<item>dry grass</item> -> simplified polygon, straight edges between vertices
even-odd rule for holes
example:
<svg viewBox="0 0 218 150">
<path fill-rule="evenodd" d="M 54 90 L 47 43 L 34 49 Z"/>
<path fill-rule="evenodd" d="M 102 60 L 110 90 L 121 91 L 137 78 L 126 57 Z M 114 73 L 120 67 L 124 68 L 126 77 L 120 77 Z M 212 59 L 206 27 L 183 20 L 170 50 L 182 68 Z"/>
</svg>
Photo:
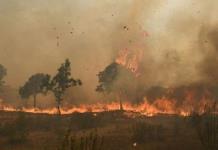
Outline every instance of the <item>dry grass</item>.
<svg viewBox="0 0 218 150">
<path fill-rule="evenodd" d="M 90 133 L 97 131 L 99 137 L 104 137 L 104 143 L 102 146 L 101 150 L 172 150 L 204 150 L 196 131 L 189 122 L 190 119 L 176 116 L 161 116 L 149 118 L 145 117 L 137 117 L 133 119 L 125 117 L 119 112 L 106 112 L 104 113 L 100 113 L 95 116 L 91 113 L 83 114 L 66 115 L 61 117 L 41 114 L 25 114 L 25 122 L 26 124 L 24 132 L 28 131 L 25 142 L 19 143 L 14 143 L 12 144 L 7 142 L 6 136 L 0 133 L 0 150 L 40 150 L 58 150 L 65 140 L 66 134 L 70 131 L 69 137 L 77 141 L 81 141 L 81 137 L 89 137 Z M 7 125 L 8 123 L 13 124 L 19 116 L 17 113 L 12 113 L 0 112 L 1 124 Z M 0 126 L 3 131 L 5 126 Z M 136 124 L 140 122 L 140 125 Z"/>
</svg>

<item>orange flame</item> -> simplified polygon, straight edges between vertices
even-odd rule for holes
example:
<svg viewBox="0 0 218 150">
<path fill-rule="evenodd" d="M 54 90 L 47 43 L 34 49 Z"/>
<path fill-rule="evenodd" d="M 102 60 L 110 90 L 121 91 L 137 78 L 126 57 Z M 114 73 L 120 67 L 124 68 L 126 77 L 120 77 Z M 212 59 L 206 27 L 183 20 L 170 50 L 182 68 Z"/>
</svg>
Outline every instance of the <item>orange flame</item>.
<svg viewBox="0 0 218 150">
<path fill-rule="evenodd" d="M 130 50 L 126 48 L 126 49 L 121 50 L 118 55 L 115 61 L 116 63 L 121 65 L 125 67 L 135 74 L 136 76 L 140 75 L 139 69 L 140 67 L 140 63 L 142 59 L 143 53 L 144 52 L 140 50 L 130 51 Z"/>
<path fill-rule="evenodd" d="M 127 112 L 133 112 L 138 113 L 142 115 L 149 116 L 154 116 L 160 114 L 176 115 L 187 116 L 191 114 L 193 110 L 188 108 L 190 107 L 186 107 L 190 104 L 186 104 L 186 100 L 180 107 L 176 106 L 176 101 L 171 99 L 167 99 L 164 97 L 154 101 L 153 103 L 149 103 L 145 98 L 143 103 L 142 103 L 138 105 L 134 105 L 128 102 L 123 103 L 123 109 Z M 61 112 L 61 114 L 71 114 L 77 112 L 81 113 L 90 112 L 96 113 L 101 112 L 119 110 L 120 105 L 121 104 L 117 102 L 114 102 L 110 103 L 105 103 L 89 104 L 91 105 L 85 104 L 77 106 L 67 107 L 62 107 Z M 26 108 L 24 107 L 20 109 L 17 109 L 14 107 L 2 104 L 0 107 L 0 110 L 12 112 L 17 111 L 21 111 L 29 113 L 33 113 L 52 114 L 57 114 L 57 110 L 54 106 L 54 108 L 41 109 L 37 108 L 36 109 L 32 108 Z M 198 110 L 199 114 L 204 112 L 205 105 L 212 104 L 212 101 L 204 99 L 202 99 L 198 104 Z"/>
</svg>

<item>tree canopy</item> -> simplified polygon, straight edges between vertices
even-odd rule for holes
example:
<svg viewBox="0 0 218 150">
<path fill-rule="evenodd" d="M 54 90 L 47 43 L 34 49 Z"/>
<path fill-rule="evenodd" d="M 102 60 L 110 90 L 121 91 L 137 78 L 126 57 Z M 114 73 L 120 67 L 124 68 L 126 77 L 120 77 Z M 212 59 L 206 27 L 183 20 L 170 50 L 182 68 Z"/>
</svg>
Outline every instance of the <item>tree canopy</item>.
<svg viewBox="0 0 218 150">
<path fill-rule="evenodd" d="M 3 78 L 7 75 L 7 70 L 4 66 L 0 64 L 0 86 L 4 84 Z"/>
<path fill-rule="evenodd" d="M 135 81 L 135 77 L 133 73 L 131 71 L 124 67 L 120 65 L 115 62 L 114 62 L 109 65 L 102 71 L 98 73 L 99 84 L 96 89 L 97 92 L 104 92 L 109 93 L 114 92 L 118 92 L 123 91 L 121 92 L 127 91 L 130 86 L 132 86 Z"/>
<path fill-rule="evenodd" d="M 98 76 L 99 82 L 99 84 L 96 89 L 97 92 L 105 92 L 110 93 L 113 89 L 113 84 L 114 84 L 116 79 L 117 79 L 119 72 L 118 68 L 118 64 L 117 63 L 114 63 L 110 64 L 110 65 L 106 67 L 104 71 L 99 72 Z"/>
<path fill-rule="evenodd" d="M 36 96 L 41 93 L 43 93 L 42 86 L 43 83 L 46 78 L 47 80 L 48 75 L 46 74 L 39 73 L 32 75 L 25 84 L 21 87 L 20 86 L 19 93 L 22 99 L 27 99 L 32 96 L 33 96 L 34 100 L 34 107 L 36 107 Z"/>
<path fill-rule="evenodd" d="M 97 93 L 98 92 L 107 93 L 107 94 L 112 93 L 116 96 L 118 96 L 120 103 L 120 107 L 121 111 L 123 109 L 122 104 L 122 100 L 125 96 L 125 99 L 127 96 L 130 97 L 134 95 L 132 92 L 136 82 L 137 82 L 135 77 L 133 73 L 129 70 L 123 66 L 118 64 L 115 62 L 114 62 L 109 65 L 102 71 L 98 73 L 99 84 L 96 88 Z"/>
<path fill-rule="evenodd" d="M 66 59 L 64 63 L 59 67 L 57 73 L 54 77 L 48 76 L 44 79 L 42 89 L 46 92 L 51 91 L 54 95 L 56 99 L 57 103 L 58 113 L 60 113 L 60 105 L 64 95 L 67 89 L 71 87 L 79 85 L 79 86 L 83 84 L 82 83 L 80 79 L 75 79 L 71 77 L 71 64 L 69 60 L 70 59 Z"/>
</svg>

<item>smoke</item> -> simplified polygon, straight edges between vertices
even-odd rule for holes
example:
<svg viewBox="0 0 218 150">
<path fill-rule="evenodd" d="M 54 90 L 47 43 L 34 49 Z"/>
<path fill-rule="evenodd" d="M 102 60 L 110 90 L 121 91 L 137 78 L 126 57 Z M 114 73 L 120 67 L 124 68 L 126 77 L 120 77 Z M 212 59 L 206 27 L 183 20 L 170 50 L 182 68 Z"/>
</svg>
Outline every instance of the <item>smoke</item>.
<svg viewBox="0 0 218 150">
<path fill-rule="evenodd" d="M 45 73 L 54 74 L 58 66 L 68 57 L 72 63 L 72 75 L 76 78 L 80 78 L 85 84 L 77 89 L 73 88 L 67 93 L 69 101 L 74 101 L 83 102 L 103 99 L 101 95 L 96 93 L 95 90 L 98 81 L 96 74 L 101 71 L 108 65 L 115 60 L 120 50 L 127 48 L 133 51 L 139 49 L 143 51 L 144 55 L 140 65 L 141 69 L 141 74 L 138 78 L 138 86 L 133 85 L 136 92 L 139 89 L 145 89 L 154 86 L 173 87 L 192 84 L 197 82 L 216 83 L 218 74 L 216 67 L 218 62 L 216 58 L 218 45 L 217 43 L 218 31 L 216 27 L 218 22 L 216 16 L 218 10 L 216 8 L 218 2 L 214 1 L 196 0 L 185 1 L 177 0 L 156 0 L 152 1 L 148 0 L 108 0 L 104 1 L 92 0 L 65 0 L 61 1 L 57 0 L 50 1 L 46 0 L 25 0 L 21 1 L 12 0 L 0 1 L 0 22 L 1 26 L 0 31 L 0 63 L 4 65 L 8 70 L 8 75 L 6 79 L 8 85 L 17 88 L 26 81 L 28 77 L 35 73 L 41 72 Z"/>
<path fill-rule="evenodd" d="M 217 23 L 216 19 L 210 16 L 216 12 L 214 5 L 217 5 L 217 2 L 210 3 L 210 4 L 204 1 L 196 1 L 194 0 L 189 2 L 185 1 L 168 1 L 168 4 L 163 4 L 162 8 L 159 8 L 159 12 L 155 15 L 151 15 L 151 20 L 153 17 L 153 30 L 149 30 L 149 25 L 145 25 L 150 32 L 150 36 L 148 38 L 146 42 L 148 44 L 145 50 L 145 56 L 148 52 L 150 58 L 144 58 L 145 62 L 143 63 L 144 69 L 145 67 L 142 79 L 146 85 L 150 86 L 154 86 L 173 87 L 192 84 L 200 82 L 205 82 L 205 80 L 209 80 L 214 83 L 213 77 L 212 81 L 209 76 L 217 76 L 214 70 L 216 65 L 216 61 L 214 61 L 218 54 L 213 50 L 216 44 L 216 29 L 214 29 Z M 213 46 L 207 46 L 205 49 L 205 43 L 203 39 L 207 39 L 209 45 L 215 45 Z M 210 56 L 214 56 L 212 60 Z"/>
<path fill-rule="evenodd" d="M 203 57 L 202 61 L 199 65 L 199 66 L 201 69 L 203 77 L 206 83 L 210 84 L 214 84 L 216 85 L 218 81 L 218 73 L 216 68 L 218 64 L 217 55 L 218 57 L 218 30 L 217 26 L 205 26 L 207 27 L 202 27 L 201 31 L 199 35 L 199 41 L 201 48 L 200 46 L 202 53 Z"/>
</svg>

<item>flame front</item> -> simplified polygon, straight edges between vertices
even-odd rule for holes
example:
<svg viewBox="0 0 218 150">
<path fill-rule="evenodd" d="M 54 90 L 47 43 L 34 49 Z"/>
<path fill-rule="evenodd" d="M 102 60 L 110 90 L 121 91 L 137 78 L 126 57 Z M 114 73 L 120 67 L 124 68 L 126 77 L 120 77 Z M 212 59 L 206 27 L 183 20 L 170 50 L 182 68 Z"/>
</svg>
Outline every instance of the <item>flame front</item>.
<svg viewBox="0 0 218 150">
<path fill-rule="evenodd" d="M 194 106 L 196 111 L 200 114 L 204 112 L 206 104 L 207 106 L 212 105 L 214 101 L 206 99 L 203 99 L 199 101 L 198 105 L 190 105 L 190 104 L 189 100 L 186 100 L 179 106 L 176 105 L 176 101 L 172 99 L 168 99 L 164 97 L 154 101 L 153 103 L 149 103 L 145 98 L 143 103 L 136 105 L 126 102 L 123 103 L 123 109 L 127 112 L 133 112 L 138 113 L 141 115 L 149 116 L 153 116 L 161 114 L 174 115 L 189 116 L 193 111 Z M 120 106 L 120 103 L 116 102 L 110 102 L 112 103 L 107 103 L 87 104 L 77 106 L 67 107 L 62 107 L 61 110 L 61 114 L 71 114 L 77 112 L 81 113 L 90 112 L 96 113 L 100 112 L 111 111 L 119 110 Z M 21 111 L 29 113 L 52 114 L 57 114 L 57 110 L 55 107 L 51 108 L 43 109 L 35 108 L 37 109 L 31 108 L 26 108 L 24 107 L 20 109 L 18 109 L 14 107 L 2 104 L 0 107 L 0 110 L 5 111 L 13 112 L 17 111 Z M 193 99 L 191 103 L 194 103 Z"/>
</svg>

